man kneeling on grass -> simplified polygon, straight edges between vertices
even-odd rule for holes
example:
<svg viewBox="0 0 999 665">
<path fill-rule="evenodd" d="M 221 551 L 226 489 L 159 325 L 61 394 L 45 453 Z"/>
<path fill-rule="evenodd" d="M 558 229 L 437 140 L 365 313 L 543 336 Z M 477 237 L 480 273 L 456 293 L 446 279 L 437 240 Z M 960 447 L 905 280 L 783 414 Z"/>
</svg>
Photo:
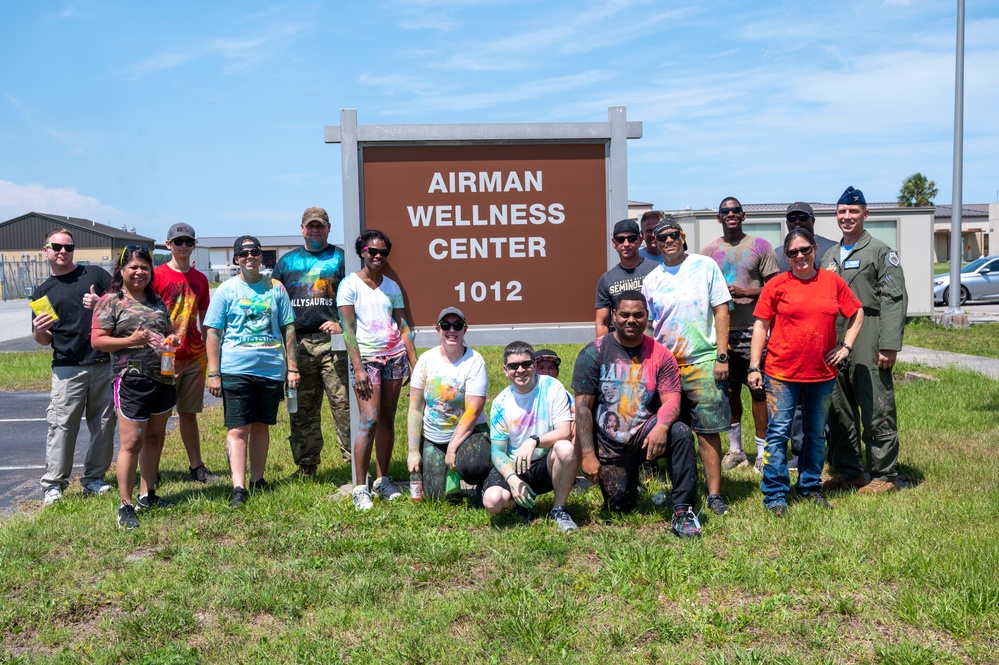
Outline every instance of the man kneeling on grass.
<svg viewBox="0 0 999 665">
<path fill-rule="evenodd" d="M 564 388 L 558 380 L 536 374 L 533 346 L 518 340 L 508 345 L 503 352 L 504 372 L 511 383 L 493 401 L 490 413 L 491 456 L 494 468 L 484 483 L 483 505 L 491 514 L 497 514 L 516 504 L 515 512 L 526 520 L 530 519 L 537 494 L 554 491 L 554 501 L 550 516 L 561 531 L 575 530 L 577 526 L 565 508 L 566 501 L 575 479 L 578 462 L 571 440 L 571 415 Z"/>
</svg>

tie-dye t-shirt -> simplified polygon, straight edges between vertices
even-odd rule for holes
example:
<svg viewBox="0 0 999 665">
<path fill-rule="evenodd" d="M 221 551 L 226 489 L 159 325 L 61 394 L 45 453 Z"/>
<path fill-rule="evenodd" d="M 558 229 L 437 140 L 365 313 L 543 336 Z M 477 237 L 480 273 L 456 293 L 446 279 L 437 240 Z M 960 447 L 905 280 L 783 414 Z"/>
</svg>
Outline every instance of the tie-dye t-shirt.
<svg viewBox="0 0 999 665">
<path fill-rule="evenodd" d="M 861 307 L 861 303 L 843 279 L 829 270 L 819 269 L 813 278 L 799 279 L 790 272 L 783 273 L 769 282 L 764 287 L 755 310 L 755 316 L 765 320 L 771 320 L 770 334 L 767 344 L 767 355 L 764 370 L 767 375 L 780 380 L 806 383 L 826 381 L 835 378 L 837 370 L 824 362 L 825 355 L 837 345 L 836 321 L 839 314 L 848 319 Z"/>
<path fill-rule="evenodd" d="M 266 277 L 253 284 L 248 284 L 238 275 L 219 285 L 210 303 L 204 326 L 222 331 L 220 370 L 222 374 L 255 376 L 283 382 L 287 376 L 283 343 L 283 327 L 294 321 L 294 315 L 287 292 L 279 281 Z"/>
<path fill-rule="evenodd" d="M 465 411 L 465 396 L 485 397 L 487 393 L 488 375 L 484 360 L 478 352 L 467 348 L 457 363 L 451 364 L 438 346 L 423 353 L 414 367 L 410 384 L 412 389 L 423 390 L 426 403 L 423 420 L 425 439 L 437 443 L 448 443 Z M 485 414 L 481 413 L 475 425 L 486 423 Z"/>
<path fill-rule="evenodd" d="M 163 264 L 154 270 L 153 289 L 160 295 L 167 307 L 176 333 L 181 339 L 181 345 L 176 351 L 176 360 L 186 360 L 200 356 L 206 353 L 204 340 L 198 325 L 199 312 L 208 308 L 210 286 L 206 277 L 199 271 L 192 268 L 185 273 L 173 269 L 167 264 Z"/>
<path fill-rule="evenodd" d="M 572 387 L 577 395 L 591 395 L 596 397 L 593 411 L 595 435 L 601 440 L 601 448 L 622 449 L 642 428 L 645 422 L 656 413 L 661 404 L 659 397 L 662 393 L 679 392 L 681 388 L 678 366 L 670 351 L 645 335 L 640 346 L 630 349 L 623 347 L 611 332 L 586 345 L 577 357 L 573 372 Z"/>
<path fill-rule="evenodd" d="M 558 380 L 548 376 L 538 375 L 535 388 L 527 394 L 516 393 L 512 385 L 504 389 L 492 402 L 489 421 L 493 464 L 496 470 L 509 463 L 520 447 L 533 435 L 540 436 L 554 429 L 555 424 L 572 420 L 564 386 Z M 533 459 L 544 457 L 550 449 L 537 447 L 534 451 Z"/>
<path fill-rule="evenodd" d="M 340 284 L 337 295 L 337 306 L 353 305 L 356 323 L 356 338 L 359 351 L 362 358 L 393 356 L 405 350 L 401 334 L 393 315 L 393 309 L 404 309 L 404 302 L 400 287 L 392 279 L 383 276 L 381 284 L 373 290 L 355 273 L 351 273 Z"/>
<path fill-rule="evenodd" d="M 345 260 L 343 250 L 333 245 L 328 245 L 323 250 L 312 252 L 302 246 L 285 254 L 278 260 L 271 277 L 282 282 L 288 292 L 296 317 L 295 330 L 304 334 L 319 332 L 321 324 L 328 321 L 339 322 L 336 300 L 337 290 L 345 274 Z"/>
<path fill-rule="evenodd" d="M 660 266 L 644 278 L 642 293 L 647 297 L 654 339 L 671 351 L 679 365 L 688 365 L 715 359 L 717 352 L 713 319 L 713 308 L 732 299 L 719 266 L 709 257 L 690 253 L 678 266 Z"/>
<path fill-rule="evenodd" d="M 162 341 L 174 331 L 167 308 L 161 299 L 157 298 L 141 302 L 127 298 L 120 298 L 115 292 L 104 295 L 94 308 L 92 319 L 92 328 L 110 331 L 111 336 L 121 338 L 130 336 L 141 323 L 143 329 L 150 332 L 150 343 L 141 347 L 124 349 L 110 354 L 112 363 L 111 374 L 120 374 L 128 368 L 130 362 L 147 377 L 163 383 L 173 384 L 173 376 L 160 375 L 161 359 L 161 350 L 165 349 Z"/>
<path fill-rule="evenodd" d="M 747 234 L 737 243 L 733 245 L 718 237 L 702 249 L 701 254 L 711 257 L 719 266 L 727 284 L 748 288 L 761 288 L 767 279 L 780 271 L 772 245 L 765 239 Z M 757 298 L 734 298 L 734 306 L 730 306 L 730 330 L 739 330 L 752 329 L 754 322 L 753 311 Z"/>
</svg>

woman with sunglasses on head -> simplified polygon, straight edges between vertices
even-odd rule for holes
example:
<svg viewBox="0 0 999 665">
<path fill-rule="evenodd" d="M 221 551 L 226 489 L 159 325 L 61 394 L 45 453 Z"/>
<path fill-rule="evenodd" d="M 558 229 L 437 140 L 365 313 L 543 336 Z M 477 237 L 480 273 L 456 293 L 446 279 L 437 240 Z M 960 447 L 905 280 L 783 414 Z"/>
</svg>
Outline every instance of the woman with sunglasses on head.
<svg viewBox="0 0 999 665">
<path fill-rule="evenodd" d="M 761 489 L 765 507 L 777 517 L 785 515 L 790 484 L 787 461 L 787 450 L 795 408 L 801 402 L 803 417 L 804 440 L 798 463 L 797 496 L 826 508 L 831 508 L 821 491 L 821 473 L 825 457 L 825 428 L 838 364 L 849 356 L 863 322 L 863 311 L 860 303 L 844 280 L 834 273 L 816 267 L 816 239 L 806 228 L 796 228 L 786 235 L 783 249 L 790 262 L 790 270 L 773 278 L 764 286 L 754 312 L 755 318 L 748 380 L 753 389 L 765 388 L 767 394 L 768 422 Z M 843 342 L 837 342 L 836 323 L 840 315 L 849 320 Z M 761 369 L 764 345 L 767 349 L 766 366 Z"/>
<path fill-rule="evenodd" d="M 355 240 L 355 250 L 362 261 L 361 269 L 342 280 L 338 288 L 337 303 L 343 329 L 344 341 L 348 351 L 353 386 L 360 406 L 360 427 L 355 436 L 352 460 L 353 484 L 352 501 L 358 511 L 373 508 L 371 492 L 366 485 L 373 444 L 376 450 L 376 480 L 371 488 L 384 500 L 393 500 L 402 496 L 399 486 L 387 475 L 394 444 L 394 423 L 401 387 L 417 360 L 410 329 L 405 318 L 403 296 L 398 284 L 383 274 L 392 243 L 384 233 L 369 228 Z"/>
<path fill-rule="evenodd" d="M 276 424 L 278 406 L 283 397 L 285 383 L 290 389 L 298 386 L 298 375 L 293 311 L 288 294 L 281 282 L 261 274 L 262 253 L 259 242 L 254 236 L 244 235 L 235 240 L 233 251 L 239 273 L 219 286 L 210 302 L 204 321 L 208 359 L 208 391 L 223 400 L 225 425 L 228 429 L 226 447 L 233 487 L 228 506 L 239 509 L 249 497 L 248 489 L 262 490 L 268 487 L 264 475 L 269 445 L 269 426 Z M 246 482 L 247 456 L 250 464 L 250 484 Z"/>
<path fill-rule="evenodd" d="M 91 344 L 95 350 L 111 353 L 111 373 L 115 376 L 113 390 L 117 410 L 120 445 L 116 468 L 120 499 L 117 521 L 120 528 L 137 528 L 136 506 L 132 502 L 133 481 L 137 466 L 140 470 L 140 490 L 137 502 L 139 511 L 166 504 L 154 493 L 167 421 L 177 400 L 172 368 L 166 373 L 161 372 L 161 355 L 168 347 L 179 346 L 179 338 L 175 335 L 166 306 L 152 288 L 153 260 L 146 247 L 128 246 L 123 251 L 115 268 L 109 292 L 94 307 Z"/>
<path fill-rule="evenodd" d="M 464 482 L 477 486 L 477 496 L 481 502 L 482 484 L 492 469 L 489 433 L 484 412 L 488 383 L 488 373 L 482 356 L 463 343 L 467 328 L 463 312 L 454 306 L 443 309 L 438 317 L 437 329 L 441 344 L 423 353 L 416 364 L 410 385 L 410 401 L 408 421 L 408 468 L 411 473 L 422 473 L 424 497 L 437 499 L 445 497 L 447 470 L 455 470 Z"/>
</svg>

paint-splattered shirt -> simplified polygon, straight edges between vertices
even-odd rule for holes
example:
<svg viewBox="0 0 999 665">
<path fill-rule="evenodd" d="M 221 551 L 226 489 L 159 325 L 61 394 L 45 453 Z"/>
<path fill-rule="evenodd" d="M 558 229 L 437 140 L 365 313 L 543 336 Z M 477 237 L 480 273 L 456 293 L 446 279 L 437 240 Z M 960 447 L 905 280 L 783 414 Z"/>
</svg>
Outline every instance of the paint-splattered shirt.
<svg viewBox="0 0 999 665">
<path fill-rule="evenodd" d="M 373 290 L 355 273 L 351 273 L 340 284 L 337 295 L 337 307 L 350 305 L 354 307 L 356 326 L 356 339 L 361 358 L 393 356 L 406 350 L 401 335 L 392 310 L 404 308 L 404 301 L 399 285 L 391 279 L 383 276 L 381 284 Z"/>
<path fill-rule="evenodd" d="M 297 333 L 308 334 L 319 332 L 322 324 L 328 321 L 339 322 L 336 298 L 338 288 L 345 275 L 345 260 L 343 250 L 333 245 L 328 245 L 323 250 L 312 252 L 302 246 L 285 254 L 278 260 L 271 277 L 282 282 L 288 292 L 296 317 L 295 326 Z"/>
<path fill-rule="evenodd" d="M 747 234 L 737 243 L 733 245 L 720 238 L 713 240 L 702 249 L 701 253 L 712 258 L 719 266 L 727 284 L 747 288 L 762 288 L 766 279 L 780 271 L 772 245 L 765 239 Z M 752 329 L 754 322 L 753 312 L 757 298 L 740 298 L 733 299 L 734 305 L 730 307 L 730 330 L 739 330 Z"/>
<path fill-rule="evenodd" d="M 555 424 L 572 420 L 564 386 L 558 380 L 548 376 L 538 375 L 536 387 L 527 394 L 516 393 L 512 385 L 504 389 L 492 402 L 489 421 L 493 465 L 498 471 L 505 464 L 509 464 L 519 448 L 533 435 L 540 436 L 554 429 Z M 550 449 L 537 447 L 533 453 L 533 459 L 543 458 Z"/>
<path fill-rule="evenodd" d="M 161 352 L 164 348 L 164 339 L 174 331 L 167 308 L 159 297 L 142 302 L 127 298 L 120 298 L 115 292 L 104 295 L 93 309 L 92 328 L 110 331 L 110 336 L 121 338 L 130 336 L 141 323 L 143 329 L 150 332 L 150 342 L 145 346 L 120 350 L 110 354 L 112 363 L 111 370 L 112 374 L 121 374 L 129 368 L 129 364 L 147 377 L 160 382 L 173 384 L 173 375 L 165 376 L 160 373 L 161 361 Z"/>
<path fill-rule="evenodd" d="M 659 266 L 645 278 L 642 290 L 648 301 L 650 319 L 654 339 L 671 351 L 679 365 L 689 365 L 714 359 L 717 353 L 713 320 L 713 308 L 732 299 L 719 266 L 709 257 L 689 253 L 679 266 Z"/>
<path fill-rule="evenodd" d="M 176 360 L 186 360 L 198 357 L 206 353 L 205 343 L 198 325 L 199 312 L 208 308 L 210 286 L 206 277 L 199 271 L 192 268 L 185 273 L 173 269 L 167 264 L 163 264 L 154 270 L 153 289 L 163 300 L 169 311 L 174 328 L 181 341 L 181 345 L 176 351 Z"/>
<path fill-rule="evenodd" d="M 468 348 L 456 364 L 449 363 L 439 345 L 423 353 L 414 368 L 410 388 L 423 391 L 426 404 L 423 418 L 424 436 L 427 440 L 437 443 L 449 443 L 465 410 L 465 396 L 485 397 L 487 393 L 488 375 L 484 360 L 478 352 Z M 475 424 L 484 424 L 486 420 L 483 411 Z"/>
</svg>

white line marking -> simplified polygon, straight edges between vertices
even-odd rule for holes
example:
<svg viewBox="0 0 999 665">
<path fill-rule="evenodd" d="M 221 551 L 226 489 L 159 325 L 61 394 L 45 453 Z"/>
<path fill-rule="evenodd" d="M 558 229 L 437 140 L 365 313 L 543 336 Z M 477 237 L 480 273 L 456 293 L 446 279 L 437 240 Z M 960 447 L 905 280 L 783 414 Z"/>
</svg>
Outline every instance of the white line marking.
<svg viewBox="0 0 999 665">
<path fill-rule="evenodd" d="M 21 419 L 0 419 L 0 423 L 9 422 L 42 422 L 47 420 L 47 418 L 23 418 Z"/>
<path fill-rule="evenodd" d="M 29 470 L 33 470 L 46 469 L 45 465 L 31 465 L 27 466 L 0 466 L 0 471 L 12 471 Z M 74 464 L 73 467 L 76 468 L 82 468 L 84 464 Z"/>
</svg>

